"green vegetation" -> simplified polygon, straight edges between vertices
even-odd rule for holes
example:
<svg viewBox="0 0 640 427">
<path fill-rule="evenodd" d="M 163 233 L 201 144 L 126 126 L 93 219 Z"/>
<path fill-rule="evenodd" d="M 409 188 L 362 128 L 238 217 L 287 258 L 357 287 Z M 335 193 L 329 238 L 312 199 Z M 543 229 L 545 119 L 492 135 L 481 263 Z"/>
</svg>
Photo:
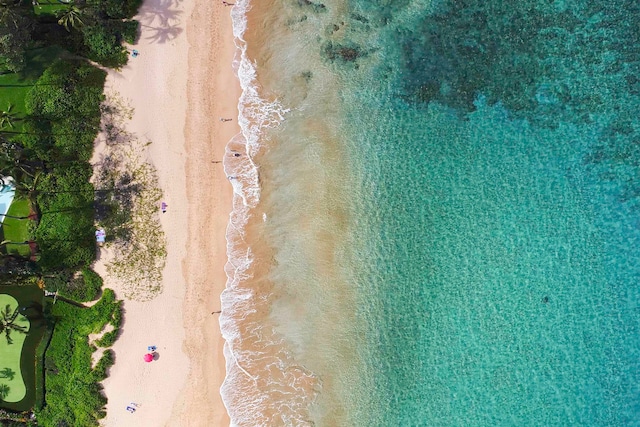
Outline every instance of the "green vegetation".
<svg viewBox="0 0 640 427">
<path fill-rule="evenodd" d="M 122 123 L 131 116 L 131 110 L 126 108 L 117 97 L 110 97 L 103 105 L 103 123 L 107 145 L 103 159 L 95 169 L 96 200 L 96 218 L 102 226 L 109 230 L 108 244 L 116 248 L 113 259 L 107 266 L 107 272 L 124 284 L 123 290 L 126 297 L 140 301 L 151 299 L 161 291 L 162 272 L 166 255 L 165 236 L 156 217 L 161 196 L 154 167 L 140 159 L 138 153 L 143 142 L 137 140 L 122 128 Z"/>
<path fill-rule="evenodd" d="M 45 357 L 45 406 L 36 413 L 39 424 L 47 426 L 67 425 L 72 426 L 97 426 L 100 418 L 104 417 L 104 406 L 107 400 L 101 393 L 100 381 L 106 378 L 106 370 L 113 364 L 114 356 L 112 352 L 106 350 L 95 368 L 91 369 L 91 355 L 95 349 L 88 341 L 89 334 L 100 332 L 114 318 L 114 313 L 121 308 L 112 290 L 106 289 L 98 303 L 89 308 L 82 308 L 62 302 L 56 303 L 52 308 L 52 313 L 57 319 L 55 330 Z"/>
<path fill-rule="evenodd" d="M 18 301 L 10 295 L 4 294 L 0 294 L 0 334 L 3 335 L 0 339 L 0 388 L 0 400 L 8 402 L 17 402 L 23 399 L 26 394 L 26 386 L 21 373 L 20 364 L 23 347 L 30 324 L 29 320 L 19 312 Z"/>
<path fill-rule="evenodd" d="M 90 181 L 93 170 L 89 162 L 101 121 L 105 72 L 91 64 L 88 59 L 109 67 L 119 68 L 127 62 L 128 54 L 122 42 L 134 43 L 138 35 L 139 22 L 132 20 L 142 0 L 86 0 L 54 1 L 0 0 L 0 177 L 12 176 L 16 187 L 16 196 L 1 230 L 0 261 L 0 295 L 6 289 L 32 289 L 42 297 L 42 288 L 58 293 L 57 304 L 18 301 L 32 325 L 29 333 L 22 335 L 17 308 L 0 306 L 1 331 L 6 347 L 18 347 L 19 337 L 24 337 L 29 358 L 35 359 L 35 372 L 24 367 L 34 364 L 24 360 L 15 366 L 5 366 L 6 355 L 0 353 L 0 403 L 3 408 L 15 411 L 35 410 L 38 426 L 95 426 L 104 414 L 105 399 L 100 386 L 115 358 L 111 350 L 105 350 L 94 368 L 90 356 L 97 348 L 87 340 L 88 334 L 102 332 L 107 322 L 112 325 L 94 345 L 109 348 L 117 338 L 122 321 L 122 308 L 111 290 L 102 290 L 102 280 L 90 267 L 96 258 L 95 218 L 118 227 L 121 234 L 112 234 L 122 242 L 133 218 L 120 204 L 139 199 L 139 188 L 122 180 L 97 191 Z M 9 413 L 1 409 L 0 424 L 31 425 L 29 413 Z M 18 390 L 7 381 L 16 381 L 25 375 L 26 397 L 14 405 L 6 400 Z M 101 296 L 101 300 L 89 309 L 79 302 L 95 300 Z"/>
<path fill-rule="evenodd" d="M 46 308 L 43 304 L 43 293 L 41 289 L 34 285 L 28 286 L 0 286 L 0 316 L 5 324 L 13 323 L 10 334 L 11 345 L 6 337 L 6 326 L 0 338 L 0 384 L 5 384 L 8 388 L 8 393 L 1 404 L 3 408 L 15 411 L 25 411 L 31 409 L 36 401 L 37 393 L 35 387 L 37 374 L 33 361 L 36 356 L 38 346 L 46 329 L 49 317 Z"/>
<path fill-rule="evenodd" d="M 25 198 L 16 198 L 12 203 L 2 224 L 0 231 L 2 237 L 2 241 L 19 242 L 24 242 L 30 240 L 29 225 L 30 220 L 28 219 L 31 209 L 30 201 Z M 29 245 L 7 243 L 4 247 L 4 251 L 8 254 L 16 255 L 20 257 L 27 258 L 31 257 L 31 251 Z"/>
<path fill-rule="evenodd" d="M 0 4 L 0 68 L 14 72 L 26 69 L 25 52 L 34 47 L 60 46 L 72 54 L 94 60 L 106 66 L 120 67 L 127 62 L 126 50 L 122 45 L 123 41 L 134 42 L 137 36 L 138 22 L 131 19 L 139 6 L 140 0 L 104 0 L 72 1 L 66 4 L 57 2 L 44 2 L 34 4 L 30 1 L 18 0 Z"/>
<path fill-rule="evenodd" d="M 89 268 L 85 267 L 80 272 L 60 271 L 42 278 L 45 288 L 54 292 L 57 291 L 59 295 L 74 301 L 81 302 L 91 301 L 97 299 L 101 291 L 102 285 L 102 279 L 99 275 Z"/>
<path fill-rule="evenodd" d="M 4 299 L 0 299 L 0 304 L 4 305 L 4 307 L 0 309 L 0 334 L 4 333 L 7 345 L 11 345 L 14 344 L 14 339 L 15 335 L 26 334 L 28 331 L 29 327 L 28 323 L 25 323 L 26 319 L 20 315 L 17 301 L 11 296 L 2 294 L 2 296 L 11 299 L 8 301 L 4 301 Z"/>
<path fill-rule="evenodd" d="M 0 9 L 0 67 L 13 72 L 22 70 L 25 65 L 24 51 L 31 41 L 32 37 L 33 21 L 29 15 L 24 12 L 25 9 L 19 5 L 11 7 L 7 5 L 3 5 Z"/>
</svg>

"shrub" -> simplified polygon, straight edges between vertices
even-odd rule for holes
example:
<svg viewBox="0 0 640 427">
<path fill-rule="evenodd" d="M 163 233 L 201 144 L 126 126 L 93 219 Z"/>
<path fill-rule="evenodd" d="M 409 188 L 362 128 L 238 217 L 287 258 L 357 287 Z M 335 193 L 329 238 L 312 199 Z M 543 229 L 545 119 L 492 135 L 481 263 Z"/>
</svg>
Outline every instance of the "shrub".
<svg viewBox="0 0 640 427">
<path fill-rule="evenodd" d="M 119 330 L 121 326 L 122 322 L 123 310 L 122 305 L 122 301 L 118 301 L 118 306 L 114 309 L 112 318 L 111 323 L 116 330 Z"/>
<path fill-rule="evenodd" d="M 93 233 L 94 227 L 91 219 L 79 214 L 55 214 L 43 216 L 36 232 L 36 238 L 40 251 L 40 258 L 37 263 L 44 271 L 54 271 L 64 267 L 72 269 L 89 265 L 94 261 L 96 253 Z"/>
<path fill-rule="evenodd" d="M 116 329 L 111 331 L 104 334 L 102 338 L 96 341 L 96 344 L 101 347 L 110 347 L 114 344 L 117 339 L 119 332 L 120 331 Z"/>
<path fill-rule="evenodd" d="M 127 18 L 132 18 L 137 12 L 141 5 L 143 0 L 126 0 L 126 6 Z"/>
<path fill-rule="evenodd" d="M 121 44 L 121 39 L 118 33 L 114 31 L 114 28 L 110 26 L 102 26 L 96 25 L 83 27 L 84 42 L 88 49 L 88 57 L 106 66 L 118 68 L 126 64 L 128 58 L 126 49 Z"/>
<path fill-rule="evenodd" d="M 113 19 L 122 19 L 127 18 L 126 8 L 126 4 L 121 0 L 105 0 L 104 4 L 105 12 L 107 16 Z"/>
<path fill-rule="evenodd" d="M 95 300 L 101 292 L 102 280 L 98 274 L 88 268 L 83 268 L 81 274 L 74 274 L 72 270 L 60 271 L 46 275 L 43 279 L 46 289 L 53 291 L 58 291 L 60 295 L 75 301 L 80 302 Z"/>
<path fill-rule="evenodd" d="M 81 301 L 88 301 L 95 300 L 98 296 L 101 290 L 103 283 L 102 278 L 95 272 L 89 268 L 85 267 L 82 271 L 82 276 L 84 280 L 84 284 L 86 291 L 86 295 L 87 299 Z"/>
<path fill-rule="evenodd" d="M 63 168 L 57 168 L 43 179 L 40 185 L 37 199 L 42 215 L 35 234 L 41 253 L 39 264 L 42 268 L 48 270 L 64 268 L 72 268 L 88 266 L 95 258 L 95 249 L 93 215 L 93 186 L 88 182 L 92 171 L 88 164 L 77 163 Z"/>
<path fill-rule="evenodd" d="M 137 41 L 139 28 L 139 22 L 134 20 L 130 21 L 125 21 L 121 23 L 121 30 L 122 38 L 126 43 L 133 44 Z"/>
<path fill-rule="evenodd" d="M 52 307 L 52 313 L 58 320 L 45 358 L 46 378 L 45 406 L 41 410 L 37 410 L 38 425 L 49 426 L 65 425 L 74 426 L 98 426 L 98 420 L 104 416 L 104 406 L 107 400 L 102 394 L 102 388 L 98 381 L 104 379 L 109 366 L 113 365 L 113 354 L 110 350 L 103 354 L 95 369 L 91 369 L 91 356 L 94 349 L 89 345 L 88 338 L 90 333 L 102 330 L 111 319 L 114 311 L 118 306 L 113 291 L 107 289 L 98 303 L 89 308 L 81 308 L 60 301 Z"/>
<path fill-rule="evenodd" d="M 115 354 L 112 350 L 108 349 L 104 351 L 104 352 L 93 371 L 93 374 L 96 381 L 100 381 L 104 380 L 107 376 L 107 371 L 115 362 Z"/>
</svg>

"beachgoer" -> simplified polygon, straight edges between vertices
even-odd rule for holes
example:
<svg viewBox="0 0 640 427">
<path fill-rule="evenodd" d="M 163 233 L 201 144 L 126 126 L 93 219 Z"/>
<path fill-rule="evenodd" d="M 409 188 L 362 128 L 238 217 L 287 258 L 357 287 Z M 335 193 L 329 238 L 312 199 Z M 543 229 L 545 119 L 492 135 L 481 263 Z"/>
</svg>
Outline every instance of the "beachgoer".
<svg viewBox="0 0 640 427">
<path fill-rule="evenodd" d="M 104 229 L 99 229 L 95 231 L 96 240 L 97 244 L 101 247 L 104 245 L 106 237 L 106 231 L 105 233 Z"/>
<path fill-rule="evenodd" d="M 220 121 L 222 122 L 226 122 L 234 120 L 231 118 L 224 118 L 220 117 Z"/>
<path fill-rule="evenodd" d="M 135 48 L 132 52 L 132 57 L 137 57 L 139 54 L 139 50 L 138 52 Z"/>
<path fill-rule="evenodd" d="M 166 213 L 168 205 L 163 201 L 161 204 L 161 209 L 162 213 Z"/>
<path fill-rule="evenodd" d="M 234 157 L 240 157 L 240 153 L 234 153 Z"/>
<path fill-rule="evenodd" d="M 127 406 L 126 409 L 128 412 L 133 413 L 136 411 L 136 408 L 131 406 Z"/>
<path fill-rule="evenodd" d="M 222 1 L 222 4 L 225 6 L 232 6 L 236 3 L 230 3 L 226 1 Z"/>
</svg>

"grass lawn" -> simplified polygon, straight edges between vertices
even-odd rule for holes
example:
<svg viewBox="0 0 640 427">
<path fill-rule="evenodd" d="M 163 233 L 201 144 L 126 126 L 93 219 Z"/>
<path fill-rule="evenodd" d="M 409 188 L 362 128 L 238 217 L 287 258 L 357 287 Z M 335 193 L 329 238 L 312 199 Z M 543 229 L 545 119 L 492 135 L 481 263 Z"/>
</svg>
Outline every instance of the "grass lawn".
<svg viewBox="0 0 640 427">
<path fill-rule="evenodd" d="M 26 52 L 26 68 L 20 73 L 23 79 L 27 80 L 31 84 L 35 83 L 45 70 L 49 66 L 53 63 L 53 61 L 59 57 L 64 53 L 63 49 L 57 46 L 49 46 L 51 47 L 32 49 Z"/>
<path fill-rule="evenodd" d="M 29 240 L 29 233 L 28 231 L 29 219 L 19 219 L 8 217 L 4 219 L 2 227 L 3 240 L 9 240 L 15 242 L 23 242 Z M 22 217 L 30 214 L 30 202 L 26 199 L 20 199 L 16 198 L 12 203 L 6 215 Z M 7 244 L 5 249 L 8 254 L 15 254 L 26 257 L 31 255 L 29 245 L 22 244 L 18 245 L 14 244 Z"/>
<path fill-rule="evenodd" d="M 26 67 L 22 72 L 14 73 L 0 74 L 0 110 L 5 111 L 9 106 L 13 106 L 11 110 L 14 115 L 14 129 L 9 130 L 21 131 L 21 126 L 19 120 L 25 117 L 26 113 L 25 102 L 26 94 L 48 66 L 64 51 L 58 47 L 43 48 L 33 49 L 26 52 Z"/>
<path fill-rule="evenodd" d="M 54 15 L 59 11 L 64 10 L 69 7 L 70 1 L 66 1 L 62 2 L 53 0 L 39 0 L 38 2 L 39 4 L 34 5 L 34 11 L 36 15 L 43 15 L 47 14 Z"/>
<path fill-rule="evenodd" d="M 19 402 L 26 396 L 26 386 L 22 376 L 21 367 L 21 354 L 23 349 L 23 345 L 27 335 L 16 331 L 12 331 L 11 336 L 12 344 L 9 344 L 3 333 L 0 339 L 0 396 L 4 402 Z M 18 306 L 18 301 L 12 296 L 5 294 L 0 294 L 0 310 L 4 311 L 8 305 L 11 314 Z M 13 323 L 29 330 L 30 324 L 29 320 L 20 313 Z"/>
<path fill-rule="evenodd" d="M 21 77 L 19 73 L 0 74 L 0 88 L 2 95 L 2 100 L 0 103 L 0 110 L 5 111 L 11 106 L 12 106 L 11 112 L 15 114 L 14 118 L 19 119 L 24 117 L 26 112 L 25 103 L 25 99 L 27 92 L 31 87 L 34 82 L 32 81 L 28 81 Z"/>
<path fill-rule="evenodd" d="M 43 292 L 37 285 L 10 286 L 4 285 L 0 287 L 0 309 L 5 310 L 6 305 L 10 304 L 10 311 L 12 315 L 16 307 L 20 307 L 16 322 L 19 325 L 27 327 L 28 333 L 24 334 L 16 331 L 11 331 L 12 344 L 8 344 L 4 332 L 0 337 L 0 385 L 5 384 L 8 388 L 8 393 L 4 400 L 0 402 L 0 407 L 14 411 L 25 411 L 33 408 L 36 401 L 37 392 L 36 387 L 36 376 L 42 377 L 42 371 L 36 372 L 36 352 L 47 327 L 43 306 L 45 302 Z M 43 347 L 38 350 L 44 351 Z"/>
</svg>

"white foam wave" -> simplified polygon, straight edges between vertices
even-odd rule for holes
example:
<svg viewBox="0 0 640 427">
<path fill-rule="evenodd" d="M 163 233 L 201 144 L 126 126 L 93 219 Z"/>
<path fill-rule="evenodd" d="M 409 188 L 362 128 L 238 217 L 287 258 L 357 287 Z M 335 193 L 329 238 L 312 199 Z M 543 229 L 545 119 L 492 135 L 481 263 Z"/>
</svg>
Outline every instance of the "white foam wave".
<svg viewBox="0 0 640 427">
<path fill-rule="evenodd" d="M 247 26 L 247 13 L 250 7 L 250 0 L 238 0 L 231 11 L 236 50 L 233 66 L 238 76 L 242 90 L 239 102 L 239 124 L 242 132 L 228 143 L 224 167 L 234 190 L 233 207 L 226 232 L 228 261 L 225 266 L 227 278 L 226 288 L 221 295 L 222 311 L 220 322 L 222 335 L 225 340 L 224 352 L 227 374 L 221 389 L 222 398 L 230 417 L 232 426 L 289 425 L 301 426 L 311 424 L 300 409 L 309 405 L 311 398 L 302 390 L 317 382 L 311 373 L 291 361 L 273 330 L 266 329 L 252 318 L 257 312 L 256 308 L 265 297 L 243 284 L 252 278 L 251 270 L 254 260 L 251 248 L 245 238 L 245 229 L 251 216 L 251 210 L 257 206 L 260 198 L 259 172 L 253 158 L 259 152 L 265 131 L 279 125 L 287 112 L 277 100 L 268 100 L 261 97 L 256 77 L 256 65 L 248 58 L 246 42 L 244 36 Z M 242 345 L 251 340 L 252 346 Z"/>
</svg>

